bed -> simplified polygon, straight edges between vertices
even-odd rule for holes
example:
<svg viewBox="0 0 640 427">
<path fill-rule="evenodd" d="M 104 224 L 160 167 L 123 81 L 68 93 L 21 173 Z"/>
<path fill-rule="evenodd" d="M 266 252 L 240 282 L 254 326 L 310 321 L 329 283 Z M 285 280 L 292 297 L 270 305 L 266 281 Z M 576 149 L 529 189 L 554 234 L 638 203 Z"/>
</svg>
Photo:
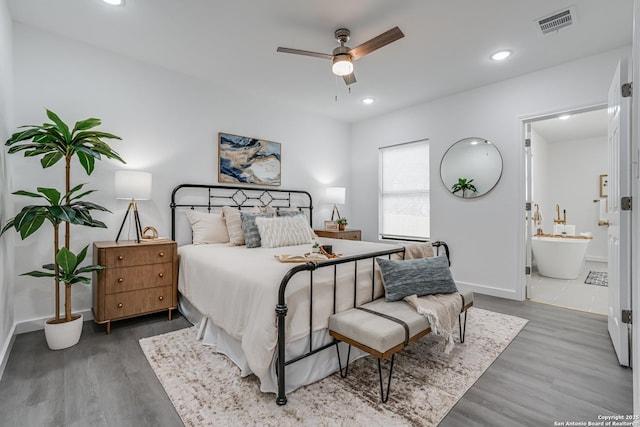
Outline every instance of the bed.
<svg viewBox="0 0 640 427">
<path fill-rule="evenodd" d="M 180 258 L 179 273 L 180 310 L 191 322 L 198 325 L 204 342 L 213 345 L 237 364 L 243 376 L 253 373 L 259 378 L 261 391 L 277 393 L 276 403 L 285 405 L 287 393 L 301 386 L 315 382 L 338 370 L 337 351 L 328 350 L 339 344 L 329 336 L 327 329 L 329 316 L 380 297 L 384 292 L 375 261 L 375 257 L 402 257 L 404 248 L 394 245 L 323 238 L 317 239 L 323 244 L 330 244 L 341 257 L 324 261 L 294 264 L 279 262 L 274 256 L 285 254 L 303 254 L 311 251 L 311 243 L 271 248 L 263 247 L 230 246 L 225 243 L 191 244 L 191 230 L 184 214 L 191 209 L 215 214 L 226 205 L 241 210 L 269 207 L 278 211 L 301 211 L 312 227 L 313 207 L 311 195 L 306 191 L 191 184 L 182 184 L 174 189 L 171 198 L 172 238 L 178 241 Z"/>
</svg>

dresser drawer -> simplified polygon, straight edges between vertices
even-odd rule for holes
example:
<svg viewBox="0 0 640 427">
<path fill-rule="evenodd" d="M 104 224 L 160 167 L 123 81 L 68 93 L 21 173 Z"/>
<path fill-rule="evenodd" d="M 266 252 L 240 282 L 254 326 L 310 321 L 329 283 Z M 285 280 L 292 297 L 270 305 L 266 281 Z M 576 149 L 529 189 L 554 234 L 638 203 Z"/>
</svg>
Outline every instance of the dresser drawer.
<svg viewBox="0 0 640 427">
<path fill-rule="evenodd" d="M 171 286 L 173 282 L 173 262 L 166 262 L 159 264 L 152 264 L 140 266 L 113 268 L 107 268 L 100 274 L 104 274 L 105 293 L 108 294 L 120 292 L 131 291 L 140 289 L 167 286 Z"/>
<path fill-rule="evenodd" d="M 164 286 L 155 288 L 111 294 L 105 296 L 105 311 L 107 319 L 114 319 L 166 309 L 173 306 L 172 290 L 172 286 Z"/>
<path fill-rule="evenodd" d="M 110 267 L 123 267 L 167 262 L 173 260 L 173 253 L 174 245 L 170 244 L 162 245 L 155 245 L 143 246 L 127 246 L 110 248 L 105 254 L 105 264 Z M 147 250 L 141 250 L 142 247 Z"/>
<path fill-rule="evenodd" d="M 342 231 L 337 238 L 345 240 L 361 240 L 361 231 Z"/>
</svg>

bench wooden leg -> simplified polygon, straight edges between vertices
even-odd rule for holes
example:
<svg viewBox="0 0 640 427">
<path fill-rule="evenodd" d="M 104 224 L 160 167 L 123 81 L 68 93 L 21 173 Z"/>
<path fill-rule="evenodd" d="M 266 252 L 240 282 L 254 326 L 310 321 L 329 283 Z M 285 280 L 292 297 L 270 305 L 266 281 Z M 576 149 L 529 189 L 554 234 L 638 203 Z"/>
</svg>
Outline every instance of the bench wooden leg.
<svg viewBox="0 0 640 427">
<path fill-rule="evenodd" d="M 460 343 L 464 343 L 465 339 L 466 329 L 467 314 L 467 310 L 464 310 L 464 324 L 463 326 L 463 321 L 462 319 L 463 313 L 459 314 L 459 332 Z"/>
<path fill-rule="evenodd" d="M 378 368 L 380 385 L 381 399 L 382 403 L 386 403 L 388 401 L 391 379 L 393 370 L 395 355 L 393 353 L 390 363 L 387 386 L 386 395 L 384 391 L 382 373 L 381 360 L 382 359 L 378 358 Z"/>
<path fill-rule="evenodd" d="M 344 369 L 342 367 L 339 349 L 339 342 L 335 342 L 337 353 L 339 366 L 339 370 L 341 378 L 346 378 L 348 374 L 349 361 L 350 357 L 351 345 L 348 346 L 348 351 L 346 365 Z"/>
</svg>

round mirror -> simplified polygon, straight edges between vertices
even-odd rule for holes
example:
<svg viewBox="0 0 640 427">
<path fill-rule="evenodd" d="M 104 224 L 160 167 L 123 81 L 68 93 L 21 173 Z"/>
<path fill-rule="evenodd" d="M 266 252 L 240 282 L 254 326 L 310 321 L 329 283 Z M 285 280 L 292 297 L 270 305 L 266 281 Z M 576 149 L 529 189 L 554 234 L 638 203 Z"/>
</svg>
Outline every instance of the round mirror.
<svg viewBox="0 0 640 427">
<path fill-rule="evenodd" d="M 482 196 L 492 190 L 500 179 L 502 171 L 502 158 L 498 149 L 491 142 L 481 138 L 466 138 L 455 143 L 447 150 L 442 159 L 440 167 L 441 178 L 444 185 L 453 195 L 462 198 L 474 198 Z"/>
</svg>

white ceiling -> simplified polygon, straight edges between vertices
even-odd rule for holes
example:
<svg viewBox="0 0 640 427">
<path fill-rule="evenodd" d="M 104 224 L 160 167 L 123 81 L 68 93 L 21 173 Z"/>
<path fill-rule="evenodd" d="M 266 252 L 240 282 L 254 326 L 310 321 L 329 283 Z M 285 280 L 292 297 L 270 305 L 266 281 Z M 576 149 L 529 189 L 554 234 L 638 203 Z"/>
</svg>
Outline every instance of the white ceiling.
<svg viewBox="0 0 640 427">
<path fill-rule="evenodd" d="M 631 44 L 632 24 L 632 0 L 403 0 L 265 0 L 126 0 L 125 7 L 114 7 L 97 0 L 8 0 L 14 20 L 228 87 L 346 121 L 351 122 L 527 73 L 575 59 Z M 329 53 L 338 45 L 333 38 L 334 30 L 343 26 L 352 30 L 349 46 L 353 47 L 397 25 L 406 37 L 355 62 L 356 82 L 349 95 L 342 80 L 330 72 L 330 61 L 275 52 L 278 46 Z M 576 6 L 577 24 L 546 36 L 539 35 L 533 20 L 572 5 Z M 499 63 L 488 60 L 490 54 L 505 47 L 516 52 L 509 60 Z M 376 103 L 367 107 L 359 101 L 366 96 L 375 97 Z"/>
<path fill-rule="evenodd" d="M 556 117 L 550 118 L 532 123 L 532 129 L 536 131 L 543 139 L 549 143 L 555 143 L 580 140 L 599 137 L 606 143 L 608 123 L 607 112 L 606 108 L 574 114 L 567 120 L 562 120 Z"/>
</svg>

